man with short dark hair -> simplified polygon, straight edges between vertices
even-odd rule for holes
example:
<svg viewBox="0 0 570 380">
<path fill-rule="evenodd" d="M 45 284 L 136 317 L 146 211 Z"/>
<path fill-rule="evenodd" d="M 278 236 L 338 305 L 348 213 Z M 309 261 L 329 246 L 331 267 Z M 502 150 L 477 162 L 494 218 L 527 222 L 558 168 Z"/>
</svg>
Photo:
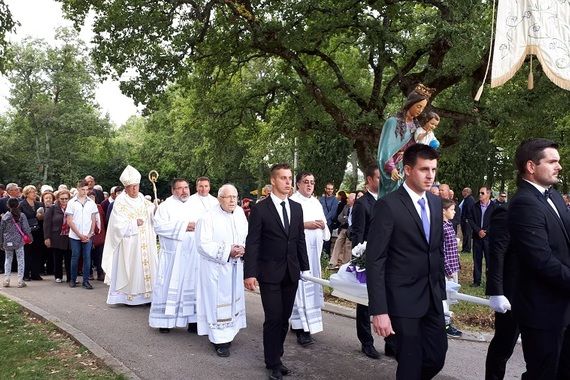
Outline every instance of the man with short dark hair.
<svg viewBox="0 0 570 380">
<path fill-rule="evenodd" d="M 380 181 L 380 172 L 377 165 L 372 165 L 366 169 L 365 173 L 367 191 L 361 198 L 357 199 L 353 207 L 352 214 L 352 222 L 350 234 L 353 247 L 368 240 L 369 236 L 369 231 L 373 215 L 374 204 L 378 198 L 379 185 Z M 367 356 L 373 359 L 379 359 L 379 354 L 374 346 L 374 339 L 371 333 L 370 320 L 370 315 L 368 306 L 356 304 L 356 326 L 358 338 L 362 346 L 362 352 Z M 391 354 L 390 349 L 387 347 L 387 355 Z"/>
<path fill-rule="evenodd" d="M 327 182 L 324 189 L 324 195 L 319 198 L 319 202 L 320 202 L 324 212 L 326 219 L 327 226 L 331 232 L 334 219 L 336 218 L 338 207 L 339 202 L 334 193 L 335 188 L 333 182 Z M 331 252 L 331 240 L 325 242 L 323 247 L 324 251 L 328 258 L 330 258 Z"/>
<path fill-rule="evenodd" d="M 196 192 L 188 198 L 189 204 L 193 209 L 197 211 L 195 215 L 196 219 L 192 221 L 194 228 L 196 223 L 200 217 L 213 207 L 218 205 L 219 203 L 216 197 L 212 196 L 210 193 L 211 188 L 210 179 L 204 176 L 196 178 Z"/>
<path fill-rule="evenodd" d="M 479 191 L 479 201 L 475 203 L 471 210 L 469 218 L 469 223 L 473 232 L 473 280 L 472 287 L 478 287 L 481 285 L 483 257 L 485 261 L 486 272 L 488 270 L 489 254 L 489 241 L 487 237 L 487 233 L 490 226 L 490 222 L 491 216 L 496 207 L 495 203 L 490 200 L 491 192 L 490 188 L 486 186 L 482 186 Z"/>
<path fill-rule="evenodd" d="M 496 201 L 499 204 L 505 204 L 507 201 L 507 193 L 505 192 L 500 192 L 498 197 Z"/>
<path fill-rule="evenodd" d="M 105 199 L 104 195 L 102 190 L 95 188 L 96 183 L 94 177 L 90 175 L 89 175 L 85 177 L 85 180 L 88 186 L 88 191 L 93 191 L 95 194 L 95 203 L 97 204 L 101 204 Z"/>
<path fill-rule="evenodd" d="M 70 227 L 69 234 L 70 247 L 72 252 L 71 261 L 71 279 L 69 286 L 73 288 L 76 287 L 76 281 L 78 273 L 78 266 L 80 255 L 83 259 L 83 278 L 82 287 L 89 290 L 93 288 L 89 281 L 89 276 L 91 264 L 91 260 L 92 238 L 94 234 L 98 210 L 96 204 L 87 196 L 88 190 L 88 185 L 86 180 L 81 180 L 77 187 L 77 195 L 70 200 L 65 211 L 67 225 Z"/>
<path fill-rule="evenodd" d="M 463 238 L 462 245 L 462 253 L 467 253 L 471 251 L 472 230 L 468 220 L 472 208 L 475 202 L 473 197 L 471 188 L 467 187 L 462 190 L 462 194 L 463 198 L 458 207 L 461 211 L 461 229 Z"/>
<path fill-rule="evenodd" d="M 195 217 L 196 212 L 189 203 L 190 191 L 189 184 L 184 178 L 175 178 L 171 183 L 171 196 L 159 205 L 154 217 L 154 230 L 159 238 L 160 248 L 158 259 L 157 275 L 152 288 L 152 299 L 149 317 L 149 326 L 155 328 L 159 328 L 160 333 L 168 333 L 172 327 L 189 327 L 191 331 L 195 331 L 197 319 L 196 308 L 196 300 L 199 260 L 198 253 L 192 248 L 195 244 L 195 238 L 191 222 Z"/>
<path fill-rule="evenodd" d="M 289 321 L 301 272 L 309 271 L 309 265 L 304 234 L 303 211 L 301 205 L 287 198 L 292 184 L 292 171 L 288 164 L 276 164 L 271 169 L 272 192 L 268 197 L 258 203 L 251 211 L 244 258 L 244 284 L 246 289 L 255 290 L 257 281 L 259 284 L 265 319 L 263 326 L 263 342 L 265 363 L 270 372 L 270 379 L 278 380 L 291 371 L 280 362 L 284 351 L 284 342 L 289 326 Z"/>
<path fill-rule="evenodd" d="M 326 219 L 320 203 L 313 195 L 315 183 L 315 178 L 311 172 L 301 172 L 296 175 L 297 192 L 289 198 L 301 204 L 303 212 L 305 236 L 311 276 L 321 279 L 321 254 L 323 247 L 323 243 L 329 240 L 331 235 L 326 223 Z M 304 347 L 311 345 L 314 341 L 311 335 L 323 331 L 323 321 L 321 309 L 325 306 L 322 286 L 312 282 L 300 280 L 291 317 L 291 328 L 297 335 L 297 342 Z"/>
<path fill-rule="evenodd" d="M 370 314 L 372 315 L 375 333 L 395 342 L 397 366 L 396 378 L 409 380 L 430 379 L 437 375 L 444 365 L 447 348 L 447 343 L 442 302 L 446 297 L 442 244 L 443 236 L 443 217 L 441 199 L 429 192 L 435 178 L 439 154 L 431 147 L 418 143 L 405 150 L 403 158 L 405 181 L 399 189 L 381 198 L 374 206 L 374 215 L 369 232 L 366 253 L 366 267 Z"/>
<path fill-rule="evenodd" d="M 516 291 L 511 301 L 513 313 L 521 331 L 523 352 L 526 363 L 526 372 L 522 375 L 523 379 L 569 379 L 570 342 L 565 342 L 566 357 L 560 357 L 565 332 L 570 324 L 570 218 L 560 194 L 551 187 L 558 183 L 561 167 L 557 144 L 551 140 L 536 138 L 521 142 L 515 154 L 515 162 L 517 170 L 518 190 L 510 201 L 507 216 L 512 248 L 508 252 L 508 258 L 517 268 L 515 287 Z"/>
</svg>

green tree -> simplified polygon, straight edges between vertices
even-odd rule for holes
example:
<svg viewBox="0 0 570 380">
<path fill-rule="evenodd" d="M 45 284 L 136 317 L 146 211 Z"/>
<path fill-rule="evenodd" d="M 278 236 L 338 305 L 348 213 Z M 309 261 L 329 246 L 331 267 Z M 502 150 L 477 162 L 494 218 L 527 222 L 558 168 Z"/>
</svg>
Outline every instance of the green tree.
<svg viewBox="0 0 570 380">
<path fill-rule="evenodd" d="M 91 69 L 86 49 L 73 31 L 62 29 L 57 32 L 57 47 L 51 47 L 41 40 L 27 40 L 12 47 L 13 60 L 8 67 L 8 78 L 11 84 L 10 103 L 12 110 L 8 116 L 9 121 L 7 129 L 10 151 L 2 153 L 5 161 L 10 163 L 3 170 L 2 177 L 24 183 L 49 183 L 66 182 L 72 185 L 79 179 L 96 170 L 98 153 L 104 141 L 109 136 L 110 122 L 99 116 L 99 110 L 94 100 L 95 77 Z"/>
<path fill-rule="evenodd" d="M 90 10 L 95 13 L 95 60 L 100 72 L 118 78 L 129 72 L 128 79 L 124 80 L 122 89 L 137 100 L 150 105 L 156 94 L 164 91 L 173 80 L 182 86 L 188 85 L 191 78 L 208 84 L 222 78 L 241 75 L 244 66 L 249 64 L 270 66 L 270 71 L 258 71 L 259 76 L 277 74 L 273 77 L 284 79 L 284 83 L 274 82 L 284 92 L 280 99 L 285 96 L 305 100 L 303 104 L 325 116 L 316 123 L 304 124 L 306 128 L 318 130 L 320 125 L 328 125 L 338 134 L 349 140 L 356 150 L 361 167 L 374 163 L 377 142 L 384 119 L 401 105 L 402 97 L 421 81 L 437 89 L 435 103 L 443 116 L 454 120 L 461 125 L 478 117 L 473 111 L 474 102 L 469 100 L 482 76 L 488 40 L 481 30 L 489 25 L 490 2 L 438 1 L 326 1 L 318 0 L 288 1 L 285 7 L 282 1 L 237 0 L 223 1 L 156 1 L 151 3 L 140 0 L 100 1 L 61 0 L 67 15 L 80 25 Z M 461 84 L 465 90 L 462 104 L 449 110 L 437 101 L 438 94 Z"/>
<path fill-rule="evenodd" d="M 7 33 L 14 32 L 18 24 L 18 22 L 12 18 L 12 15 L 8 6 L 4 0 L 0 0 L 0 73 L 5 73 L 5 68 L 6 62 L 9 61 L 9 55 L 7 51 L 9 44 L 6 38 Z"/>
</svg>

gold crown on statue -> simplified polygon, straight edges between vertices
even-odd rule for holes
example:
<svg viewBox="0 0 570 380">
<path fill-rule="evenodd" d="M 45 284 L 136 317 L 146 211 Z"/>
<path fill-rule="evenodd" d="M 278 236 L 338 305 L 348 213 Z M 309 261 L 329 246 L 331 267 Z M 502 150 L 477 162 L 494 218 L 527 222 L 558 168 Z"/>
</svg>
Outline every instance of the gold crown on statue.
<svg viewBox="0 0 570 380">
<path fill-rule="evenodd" d="M 417 93 L 422 96 L 424 96 L 428 98 L 430 98 L 433 93 L 435 92 L 435 88 L 430 88 L 420 83 L 418 84 L 417 84 L 414 90 Z"/>
</svg>

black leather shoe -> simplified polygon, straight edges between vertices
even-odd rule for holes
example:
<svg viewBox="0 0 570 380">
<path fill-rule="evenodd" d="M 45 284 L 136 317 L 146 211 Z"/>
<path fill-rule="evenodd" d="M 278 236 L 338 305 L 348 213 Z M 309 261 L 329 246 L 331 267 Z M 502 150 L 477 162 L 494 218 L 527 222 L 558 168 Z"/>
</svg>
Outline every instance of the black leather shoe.
<svg viewBox="0 0 570 380">
<path fill-rule="evenodd" d="M 92 285 L 88 282 L 86 282 L 82 284 L 82 287 L 85 289 L 91 290 L 93 289 Z"/>
<path fill-rule="evenodd" d="M 170 328 L 159 328 L 159 332 L 165 334 L 165 333 L 169 333 L 170 332 Z"/>
<path fill-rule="evenodd" d="M 269 380 L 282 380 L 283 376 L 279 368 L 277 368 L 270 370 Z"/>
<path fill-rule="evenodd" d="M 39 276 L 33 276 L 32 275 L 31 280 L 40 281 L 44 279 L 42 277 L 38 275 Z"/>
<path fill-rule="evenodd" d="M 284 365 L 282 363 L 279 368 L 279 371 L 280 369 L 282 375 L 285 376 L 289 375 L 291 371 L 289 371 L 291 370 Z"/>
<path fill-rule="evenodd" d="M 362 348 L 362 352 L 367 356 L 373 359 L 379 359 L 380 357 L 380 355 L 373 345 L 363 345 Z"/>
<path fill-rule="evenodd" d="M 392 343 L 386 343 L 385 346 L 385 355 L 389 357 L 395 357 L 396 355 L 395 349 Z"/>
<path fill-rule="evenodd" d="M 220 357 L 228 357 L 230 356 L 229 345 L 219 345 L 215 344 L 214 347 L 216 354 Z"/>
<path fill-rule="evenodd" d="M 197 323 L 189 323 L 188 326 L 187 331 L 190 333 L 197 333 Z"/>
<path fill-rule="evenodd" d="M 306 347 L 311 345 L 315 342 L 314 341 L 311 336 L 310 333 L 302 331 L 304 332 L 301 332 L 297 333 L 297 341 L 302 347 Z"/>
</svg>

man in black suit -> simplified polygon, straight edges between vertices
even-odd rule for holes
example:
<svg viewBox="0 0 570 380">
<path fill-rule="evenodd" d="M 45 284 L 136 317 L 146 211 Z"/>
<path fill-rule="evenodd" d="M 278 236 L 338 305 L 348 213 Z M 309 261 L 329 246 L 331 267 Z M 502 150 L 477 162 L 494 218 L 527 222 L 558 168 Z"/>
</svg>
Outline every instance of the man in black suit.
<svg viewBox="0 0 570 380">
<path fill-rule="evenodd" d="M 509 203 L 508 220 L 512 249 L 508 251 L 509 257 L 512 253 L 517 265 L 516 291 L 511 301 L 513 313 L 519 325 L 522 338 L 522 346 L 527 367 L 521 379 L 557 379 L 558 363 L 567 363 L 570 358 L 560 358 L 560 354 L 565 330 L 570 323 L 570 217 L 560 194 L 550 187 L 559 182 L 558 176 L 561 169 L 557 143 L 544 139 L 531 139 L 520 143 L 515 155 L 515 162 L 518 174 L 518 190 Z M 560 379 L 569 374 L 559 373 Z"/>
<path fill-rule="evenodd" d="M 284 350 L 284 343 L 288 328 L 301 271 L 310 271 L 305 241 L 302 205 L 288 199 L 292 183 L 292 172 L 288 164 L 276 164 L 271 169 L 271 177 L 272 191 L 269 196 L 258 203 L 251 209 L 244 261 L 244 284 L 247 289 L 254 290 L 258 281 L 265 317 L 263 328 L 263 339 L 265 363 L 270 372 L 269 379 L 280 379 L 290 371 L 281 361 Z"/>
<path fill-rule="evenodd" d="M 472 230 L 473 238 L 473 282 L 472 286 L 478 287 L 481 283 L 483 258 L 485 258 L 485 267 L 488 268 L 489 258 L 489 240 L 487 236 L 487 232 L 489 228 L 491 216 L 496 206 L 491 200 L 491 190 L 486 186 L 482 186 L 479 191 L 479 201 L 474 204 L 471 210 L 468 220 Z"/>
<path fill-rule="evenodd" d="M 367 192 L 355 202 L 352 212 L 352 222 L 350 234 L 353 249 L 357 245 L 368 240 L 368 234 L 372 218 L 373 209 L 378 196 L 378 192 L 380 176 L 378 165 L 372 165 L 366 169 L 365 175 L 366 179 Z M 362 345 L 362 352 L 367 356 L 377 360 L 380 356 L 374 345 L 374 339 L 371 332 L 370 321 L 370 315 L 368 306 L 356 304 L 356 326 L 358 338 Z"/>
<path fill-rule="evenodd" d="M 490 305 L 495 312 L 495 334 L 489 345 L 486 359 L 485 380 L 502 380 L 505 374 L 506 364 L 512 354 L 519 336 L 519 329 L 512 312 L 510 302 L 513 298 L 515 293 L 516 263 L 512 260 L 514 255 L 507 255 L 510 244 L 510 238 L 507 221 L 507 203 L 496 206 L 491 216 L 490 227 L 488 232 L 489 248 L 488 276 L 486 286 L 486 293 L 489 297 Z"/>
<path fill-rule="evenodd" d="M 468 221 L 469 215 L 473 206 L 475 202 L 472 196 L 472 192 L 471 188 L 467 187 L 462 190 L 463 199 L 459 206 L 461 210 L 461 227 L 463 239 L 462 246 L 462 252 L 466 253 L 471 251 L 471 247 L 472 231 Z"/>
<path fill-rule="evenodd" d="M 370 314 L 373 315 L 374 332 L 395 342 L 398 365 L 395 378 L 409 380 L 433 378 L 443 367 L 447 349 L 447 340 L 442 302 L 446 297 L 442 242 L 443 236 L 443 218 L 441 198 L 428 192 L 434 181 L 439 153 L 427 145 L 417 144 L 406 149 L 403 158 L 405 181 L 398 190 L 383 197 L 375 204 L 374 214 L 369 233 L 366 254 L 366 267 Z"/>
</svg>

